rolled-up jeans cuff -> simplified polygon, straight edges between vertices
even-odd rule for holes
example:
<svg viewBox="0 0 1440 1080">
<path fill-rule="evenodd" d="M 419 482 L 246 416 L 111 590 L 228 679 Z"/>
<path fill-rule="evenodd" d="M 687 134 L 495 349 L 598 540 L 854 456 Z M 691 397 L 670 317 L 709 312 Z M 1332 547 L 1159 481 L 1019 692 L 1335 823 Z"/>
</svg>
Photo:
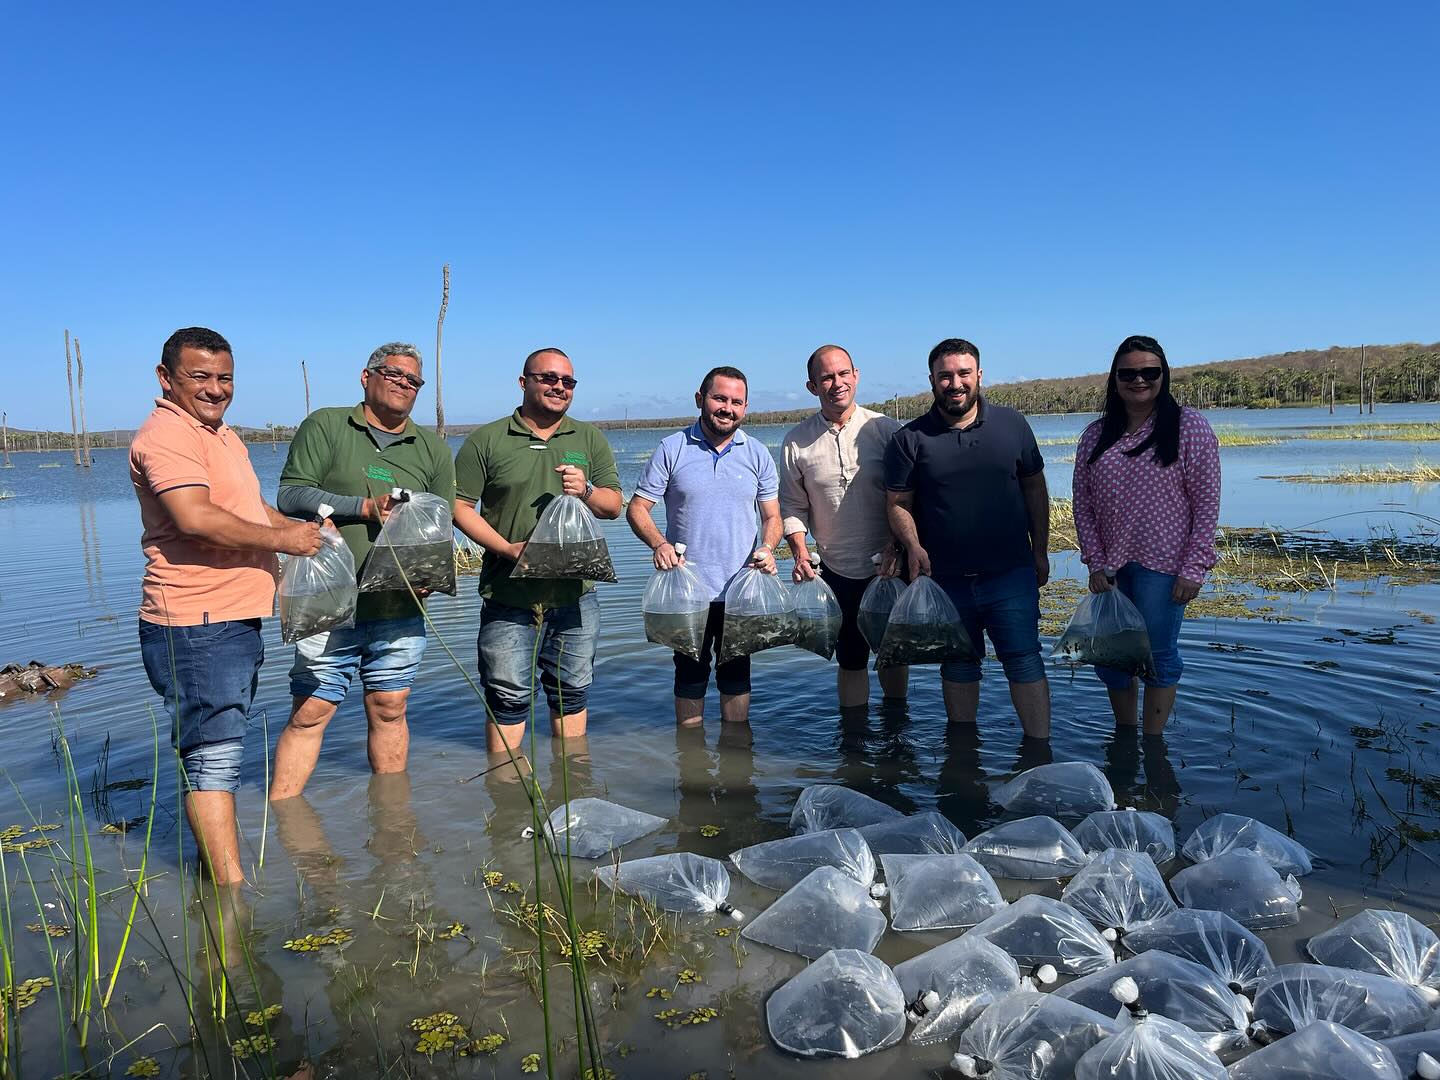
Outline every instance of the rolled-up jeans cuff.
<svg viewBox="0 0 1440 1080">
<path fill-rule="evenodd" d="M 188 792 L 205 791 L 221 791 L 235 793 L 240 785 L 240 776 L 244 753 L 243 739 L 236 739 L 198 745 L 183 752 L 181 756 L 183 767 L 183 781 Z"/>
<path fill-rule="evenodd" d="M 677 680 L 674 685 L 674 696 L 679 699 L 686 700 L 701 700 L 705 699 L 708 680 L 706 682 L 694 683 L 682 683 Z"/>
</svg>

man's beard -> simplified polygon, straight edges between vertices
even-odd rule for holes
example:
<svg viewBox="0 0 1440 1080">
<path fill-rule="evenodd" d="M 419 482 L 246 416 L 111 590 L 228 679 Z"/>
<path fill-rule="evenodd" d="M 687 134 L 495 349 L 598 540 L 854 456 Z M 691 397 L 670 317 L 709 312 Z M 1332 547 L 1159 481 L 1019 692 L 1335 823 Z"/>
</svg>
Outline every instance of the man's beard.
<svg viewBox="0 0 1440 1080">
<path fill-rule="evenodd" d="M 936 399 L 943 412 L 953 416 L 963 416 L 973 406 L 975 399 L 975 395 L 969 395 L 963 398 L 951 398 L 945 395 Z"/>
</svg>

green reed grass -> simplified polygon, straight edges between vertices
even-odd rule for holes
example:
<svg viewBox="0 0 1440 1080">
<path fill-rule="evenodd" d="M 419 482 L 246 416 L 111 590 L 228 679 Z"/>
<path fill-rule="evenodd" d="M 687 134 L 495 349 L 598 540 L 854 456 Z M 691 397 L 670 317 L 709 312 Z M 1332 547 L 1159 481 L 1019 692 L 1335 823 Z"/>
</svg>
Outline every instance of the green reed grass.
<svg viewBox="0 0 1440 1080">
<path fill-rule="evenodd" d="M 1417 461 L 1412 467 L 1400 467 L 1392 465 L 1378 466 L 1365 466 L 1343 469 L 1329 473 L 1273 475 L 1260 478 L 1296 483 L 1317 484 L 1424 484 L 1440 482 L 1440 465 Z"/>
</svg>

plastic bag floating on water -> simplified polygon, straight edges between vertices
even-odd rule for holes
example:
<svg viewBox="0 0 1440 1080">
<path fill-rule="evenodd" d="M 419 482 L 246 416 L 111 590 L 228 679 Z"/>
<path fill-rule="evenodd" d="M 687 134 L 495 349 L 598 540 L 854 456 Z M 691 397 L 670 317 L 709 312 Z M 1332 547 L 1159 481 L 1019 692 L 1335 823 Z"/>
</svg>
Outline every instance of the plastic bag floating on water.
<svg viewBox="0 0 1440 1080">
<path fill-rule="evenodd" d="M 951 1064 L 965 1077 L 984 1076 L 994 1080 L 1070 1080 L 1080 1058 L 1092 1047 L 1118 1030 L 1116 1024 L 1101 1014 L 1051 995 L 1022 990 L 991 1005 L 960 1036 L 958 1051 Z"/>
<path fill-rule="evenodd" d="M 1293 875 L 1283 879 L 1264 858 L 1249 850 L 1238 850 L 1226 853 L 1180 871 L 1171 878 L 1169 885 L 1182 906 L 1222 911 L 1250 929 L 1261 930 L 1293 925 L 1299 921 L 1298 907 L 1302 892 Z"/>
<path fill-rule="evenodd" d="M 1423 1030 L 1433 1016 L 1423 997 L 1412 987 L 1378 974 L 1311 964 L 1283 964 L 1258 984 L 1254 997 L 1254 1021 L 1251 1034 L 1260 1042 L 1287 1035 L 1319 1020 L 1334 1022 L 1377 1040 Z"/>
<path fill-rule="evenodd" d="M 857 622 L 858 628 L 872 651 L 879 652 L 892 610 L 905 590 L 905 583 L 898 577 L 885 577 L 876 575 L 863 592 L 857 612 Z"/>
<path fill-rule="evenodd" d="M 711 600 L 709 591 L 691 565 L 683 563 L 669 570 L 656 570 L 647 585 L 642 598 L 641 607 L 647 640 L 699 661 Z M 676 552 L 682 554 L 686 545 L 676 544 Z"/>
<path fill-rule="evenodd" d="M 1276 968 L 1266 946 L 1257 936 L 1228 915 L 1217 911 L 1186 908 L 1132 927 L 1123 939 L 1124 948 L 1137 955 L 1153 949 L 1196 962 L 1214 972 L 1235 992 L 1250 992 L 1260 980 Z"/>
<path fill-rule="evenodd" d="M 550 500 L 540 514 L 511 574 L 515 578 L 587 580 L 614 583 L 616 578 L 606 542 L 594 515 L 579 497 L 563 494 Z"/>
<path fill-rule="evenodd" d="M 1395 911 L 1369 909 L 1347 919 L 1331 929 L 1310 939 L 1305 950 L 1319 963 L 1385 975 L 1417 988 L 1431 1005 L 1440 1000 L 1440 940 L 1435 933 L 1407 914 Z"/>
<path fill-rule="evenodd" d="M 1435 1080 L 1440 1077 L 1440 1031 L 1429 1030 L 1382 1040 L 1380 1044 L 1394 1055 L 1403 1078 L 1422 1077 L 1426 1080 Z M 1422 1062 L 1422 1056 L 1429 1059 Z"/>
<path fill-rule="evenodd" d="M 868 953 L 848 948 L 827 952 L 773 993 L 766 1005 L 767 1025 L 772 1039 L 784 1050 L 805 1057 L 830 1056 L 856 1058 L 899 1042 L 905 1031 L 905 1002 L 895 976 L 885 964 Z"/>
<path fill-rule="evenodd" d="M 920 1045 L 949 1040 L 975 1020 L 987 1006 L 1023 987 L 1020 971 L 1014 959 L 990 941 L 966 935 L 948 942 L 897 965 L 894 970 L 914 1023 L 909 1036 L 910 1041 Z"/>
<path fill-rule="evenodd" d="M 880 856 L 888 891 L 892 927 L 898 931 L 918 931 L 969 927 L 981 922 L 1005 907 L 1006 903 L 990 875 L 976 860 L 967 855 L 889 855 Z"/>
<path fill-rule="evenodd" d="M 876 652 L 876 670 L 897 666 L 969 661 L 977 658 L 977 653 L 967 634 L 954 605 L 941 587 L 928 576 L 919 576 L 906 588 L 891 610 L 882 641 Z"/>
<path fill-rule="evenodd" d="M 877 867 L 874 857 L 860 833 L 852 828 L 797 835 L 760 843 L 736 851 L 728 857 L 734 867 L 756 884 L 775 890 L 786 890 L 798 883 L 818 867 L 827 866 L 836 868 L 867 888 L 874 882 Z"/>
<path fill-rule="evenodd" d="M 1225 1067 L 1199 1035 L 1183 1025 L 1152 1013 L 1095 1045 L 1082 1056 L 1076 1066 L 1075 1080 L 1228 1080 Z"/>
<path fill-rule="evenodd" d="M 740 920 L 743 916 L 727 902 L 730 886 L 730 877 L 723 864 L 715 859 L 692 853 L 671 853 L 622 862 L 617 865 L 596 867 L 595 876 L 612 890 L 645 899 L 664 911 L 705 914 L 721 913 Z"/>
<path fill-rule="evenodd" d="M 845 828 L 853 828 L 902 819 L 901 812 L 865 794 L 835 784 L 815 784 L 803 790 L 792 811 L 790 822 L 791 830 L 798 833 L 816 832 Z"/>
<path fill-rule="evenodd" d="M 1187 839 L 1181 852 L 1189 860 L 1198 863 L 1232 851 L 1249 850 L 1261 856 L 1282 875 L 1304 876 L 1312 871 L 1311 857 L 1306 848 L 1273 828 L 1252 818 L 1222 812 L 1202 822 Z"/>
<path fill-rule="evenodd" d="M 1315 1022 L 1277 1043 L 1260 1049 L 1231 1066 L 1229 1072 L 1231 1080 L 1409 1080 L 1401 1072 L 1392 1053 L 1378 1042 L 1335 1023 Z"/>
<path fill-rule="evenodd" d="M 737 572 L 726 587 L 724 594 L 724 618 L 717 662 L 722 663 L 771 648 L 796 643 L 798 626 L 793 597 L 777 575 L 766 573 L 754 567 L 746 567 Z"/>
<path fill-rule="evenodd" d="M 1060 823 L 1049 817 L 1037 816 L 1003 823 L 974 837 L 965 845 L 963 852 L 972 856 L 997 877 L 1025 880 L 1057 879 L 1071 876 L 1086 864 L 1087 857 L 1077 841 Z"/>
<path fill-rule="evenodd" d="M 1176 906 L 1153 860 L 1146 853 L 1110 848 L 1097 856 L 1074 876 L 1062 892 L 1062 899 L 1103 929 L 1127 932 L 1134 924 L 1160 917 L 1176 910 Z"/>
<path fill-rule="evenodd" d="M 1082 914 L 1061 901 L 1037 894 L 1030 894 L 1023 897 L 970 930 L 965 937 L 986 939 L 1013 957 L 1023 970 L 1050 965 L 1068 974 L 1082 975 L 1112 966 L 1115 962 L 1113 948 Z"/>
<path fill-rule="evenodd" d="M 366 560 L 358 582 L 358 592 L 419 590 L 426 589 L 455 596 L 456 584 L 453 520 L 450 502 L 439 496 L 426 492 L 403 493 L 388 515 Z"/>
<path fill-rule="evenodd" d="M 1096 854 L 1109 848 L 1145 852 L 1158 866 L 1172 859 L 1178 854 L 1173 827 L 1168 819 L 1156 813 L 1127 809 L 1123 810 L 1103 810 L 1092 813 L 1073 830 L 1073 835 L 1088 854 Z"/>
<path fill-rule="evenodd" d="M 955 854 L 961 852 L 966 842 L 964 834 L 943 815 L 936 810 L 860 827 L 859 831 L 876 856 L 888 854 Z"/>
<path fill-rule="evenodd" d="M 1246 1046 L 1249 1021 L 1248 1002 L 1229 988 L 1218 975 L 1195 962 L 1152 950 L 1056 989 L 1054 995 L 1126 1021 L 1134 1016 L 1118 1003 L 1111 991 L 1122 977 L 1132 980 L 1138 993 L 1138 1003 L 1151 1013 L 1183 1025 L 1202 1037 L 1210 1049 L 1217 1051 Z"/>
<path fill-rule="evenodd" d="M 829 585 L 818 575 L 811 580 L 797 584 L 793 591 L 798 628 L 796 646 L 828 660 L 833 658 L 837 646 L 843 615 L 839 602 Z"/>
<path fill-rule="evenodd" d="M 1039 766 L 1025 771 L 995 789 L 991 798 L 1009 812 L 1019 814 L 1046 814 L 1054 816 L 1082 816 L 1098 810 L 1113 810 L 1116 804 L 1112 787 L 1102 772 L 1093 765 L 1077 762 L 1063 762 Z"/>
<path fill-rule="evenodd" d="M 357 603 L 356 567 L 352 553 L 337 529 L 327 527 L 320 530 L 321 548 L 314 556 L 292 556 L 286 559 L 278 589 L 279 611 L 282 643 L 290 643 L 337 628 L 353 627 Z M 322 518 L 330 516 L 331 508 L 320 506 Z"/>
<path fill-rule="evenodd" d="M 1102 593 L 1085 595 L 1060 638 L 1052 649 L 1051 658 L 1074 664 L 1087 664 L 1111 668 L 1133 675 L 1153 678 L 1154 670 L 1150 639 L 1144 619 L 1136 605 L 1116 587 Z"/>
<path fill-rule="evenodd" d="M 628 808 L 597 798 L 574 799 L 566 806 L 557 807 L 550 815 L 548 827 L 561 854 L 568 850 L 573 856 L 583 858 L 598 858 L 623 845 L 663 827 L 667 822 L 664 818 Z"/>
<path fill-rule="evenodd" d="M 885 931 L 888 921 L 867 887 L 833 867 L 823 866 L 815 870 L 746 926 L 741 935 L 751 940 L 810 958 L 816 958 L 833 949 L 857 949 L 864 952 L 871 951 Z"/>
</svg>

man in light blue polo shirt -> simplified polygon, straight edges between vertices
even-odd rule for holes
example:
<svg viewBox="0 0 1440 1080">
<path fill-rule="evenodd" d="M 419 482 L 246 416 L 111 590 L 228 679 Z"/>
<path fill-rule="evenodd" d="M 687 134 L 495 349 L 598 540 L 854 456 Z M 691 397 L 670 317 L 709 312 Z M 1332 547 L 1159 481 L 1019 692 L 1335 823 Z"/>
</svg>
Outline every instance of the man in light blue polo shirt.
<svg viewBox="0 0 1440 1080">
<path fill-rule="evenodd" d="M 741 432 L 749 386 L 742 371 L 724 365 L 708 372 L 695 399 L 701 413 L 696 423 L 663 439 L 643 471 L 626 516 L 636 535 L 652 549 L 657 570 L 669 570 L 687 561 L 710 590 L 712 601 L 699 661 L 675 653 L 675 712 L 677 724 L 690 727 L 703 723 L 703 704 L 716 642 L 723 623 L 723 592 L 731 577 L 747 564 L 775 574 L 774 548 L 781 536 L 777 470 L 769 449 Z M 747 655 L 716 666 L 722 723 L 747 724 L 750 701 L 750 660 Z M 663 500 L 667 527 L 663 536 L 652 519 L 652 507 Z M 761 543 L 756 545 L 756 509 L 760 516 Z M 683 559 L 675 550 L 676 543 L 687 545 Z"/>
</svg>

